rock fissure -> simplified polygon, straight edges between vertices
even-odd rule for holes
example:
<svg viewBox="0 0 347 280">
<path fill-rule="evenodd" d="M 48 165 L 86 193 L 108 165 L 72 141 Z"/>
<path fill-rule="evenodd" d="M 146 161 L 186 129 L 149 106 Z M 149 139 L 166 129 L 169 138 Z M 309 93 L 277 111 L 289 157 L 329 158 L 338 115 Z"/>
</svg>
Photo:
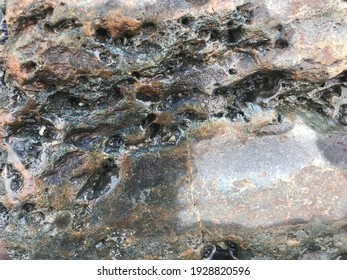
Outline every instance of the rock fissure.
<svg viewBox="0 0 347 280">
<path fill-rule="evenodd" d="M 199 209 L 196 204 L 197 202 L 195 199 L 195 195 L 194 193 L 196 192 L 195 188 L 194 169 L 193 165 L 191 152 L 191 148 L 189 144 L 187 144 L 188 171 L 189 181 L 190 196 L 192 208 L 196 219 L 195 223 L 196 222 L 198 226 L 200 234 L 202 244 L 204 244 L 205 240 L 204 239 L 204 229 L 203 222 L 200 215 Z"/>
</svg>

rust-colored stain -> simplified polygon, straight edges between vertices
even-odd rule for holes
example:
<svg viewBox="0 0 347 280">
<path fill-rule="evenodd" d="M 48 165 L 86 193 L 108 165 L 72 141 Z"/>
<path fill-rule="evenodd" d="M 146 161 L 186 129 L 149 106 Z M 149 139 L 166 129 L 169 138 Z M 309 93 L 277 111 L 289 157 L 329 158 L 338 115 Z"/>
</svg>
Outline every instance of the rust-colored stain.
<svg viewBox="0 0 347 280">
<path fill-rule="evenodd" d="M 132 36 L 139 32 L 141 26 L 141 22 L 135 19 L 124 16 L 120 11 L 113 11 L 109 13 L 108 13 L 105 17 L 101 22 L 100 27 L 105 28 L 112 38 L 116 39 L 125 36 Z"/>
<path fill-rule="evenodd" d="M 21 67 L 20 62 L 15 56 L 14 54 L 8 54 L 6 63 L 7 65 L 6 79 L 11 79 L 15 78 L 19 83 L 19 84 L 23 84 L 27 78 L 28 77 Z"/>
</svg>

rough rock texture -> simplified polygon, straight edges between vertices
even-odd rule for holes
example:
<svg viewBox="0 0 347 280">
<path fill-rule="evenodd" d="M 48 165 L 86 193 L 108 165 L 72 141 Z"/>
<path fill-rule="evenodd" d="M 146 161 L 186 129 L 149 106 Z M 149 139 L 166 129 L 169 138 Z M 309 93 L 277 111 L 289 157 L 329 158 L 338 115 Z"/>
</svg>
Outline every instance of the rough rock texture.
<svg viewBox="0 0 347 280">
<path fill-rule="evenodd" d="M 2 23 L 0 33 L 0 258 L 25 259 L 200 259 L 210 245 L 236 243 L 238 256 L 242 259 L 334 259 L 347 253 L 347 129 L 347 2 L 342 0 L 312 1 L 290 0 L 158 0 L 72 1 L 9 0 L 0 2 Z"/>
</svg>

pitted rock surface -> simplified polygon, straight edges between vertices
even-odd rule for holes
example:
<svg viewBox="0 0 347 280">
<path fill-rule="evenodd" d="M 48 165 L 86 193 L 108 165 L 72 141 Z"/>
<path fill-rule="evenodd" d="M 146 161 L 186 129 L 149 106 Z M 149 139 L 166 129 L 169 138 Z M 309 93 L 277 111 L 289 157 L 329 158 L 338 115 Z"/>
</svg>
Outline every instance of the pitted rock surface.
<svg viewBox="0 0 347 280">
<path fill-rule="evenodd" d="M 200 0 L 66 1 L 7 0 L 0 3 L 0 259 L 201 259 L 207 247 L 223 249 L 221 244 L 236 244 L 239 259 L 334 259 L 347 253 L 347 219 L 347 151 L 347 1 L 290 1 Z"/>
</svg>

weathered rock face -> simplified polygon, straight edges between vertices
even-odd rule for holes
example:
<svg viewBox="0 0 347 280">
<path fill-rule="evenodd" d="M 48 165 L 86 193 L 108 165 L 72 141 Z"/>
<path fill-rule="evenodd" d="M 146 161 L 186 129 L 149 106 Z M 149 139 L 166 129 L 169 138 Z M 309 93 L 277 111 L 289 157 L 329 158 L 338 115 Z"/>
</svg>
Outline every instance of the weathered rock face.
<svg viewBox="0 0 347 280">
<path fill-rule="evenodd" d="M 0 50 L 0 258 L 29 259 L 200 259 L 210 245 L 232 242 L 237 244 L 238 257 L 245 259 L 333 259 L 347 252 L 347 151 L 346 129 L 347 121 L 347 1 L 269 1 L 185 0 L 99 1 L 60 1 L 8 0 L 0 2 L 1 29 Z"/>
</svg>

